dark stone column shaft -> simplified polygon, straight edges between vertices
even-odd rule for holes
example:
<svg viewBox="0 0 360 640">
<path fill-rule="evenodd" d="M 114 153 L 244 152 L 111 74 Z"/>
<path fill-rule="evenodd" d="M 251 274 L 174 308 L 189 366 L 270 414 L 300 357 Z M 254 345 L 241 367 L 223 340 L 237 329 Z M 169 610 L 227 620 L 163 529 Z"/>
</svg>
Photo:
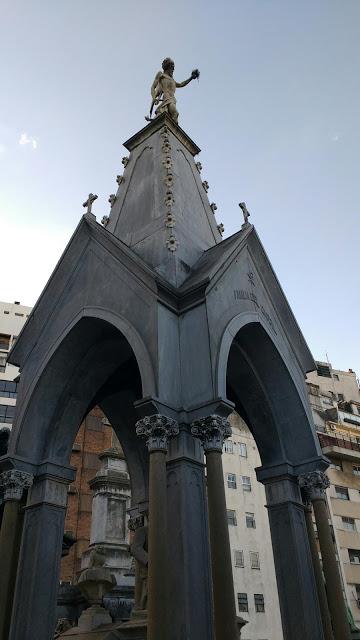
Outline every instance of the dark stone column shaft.
<svg viewBox="0 0 360 640">
<path fill-rule="evenodd" d="M 214 606 L 215 632 L 216 640 L 234 640 L 239 637 L 236 623 L 236 614 L 233 581 L 231 555 L 228 529 L 222 460 L 222 454 L 218 451 L 206 451 L 209 520 Z"/>
<path fill-rule="evenodd" d="M 206 456 L 207 472 L 207 487 L 212 573 L 215 631 L 215 640 L 237 640 L 239 636 L 236 618 L 236 614 L 229 535 L 227 520 L 224 482 L 222 462 L 222 450 L 224 439 L 232 435 L 231 427 L 227 419 L 221 416 L 214 414 L 194 421 L 191 428 L 192 434 L 202 442 Z"/>
<path fill-rule="evenodd" d="M 350 630 L 338 564 L 336 559 L 335 548 L 328 519 L 327 506 L 324 498 L 317 498 L 312 500 L 318 533 L 323 565 L 323 569 L 327 587 L 327 595 L 334 633 L 335 640 L 350 640 L 351 637 Z"/>
<path fill-rule="evenodd" d="M 17 571 L 23 520 L 22 504 L 14 500 L 5 501 L 2 524 L 0 534 L 0 640 L 7 640 L 9 631 L 14 593 Z"/>
<path fill-rule="evenodd" d="M 258 477 L 265 485 L 275 567 L 283 629 L 284 640 L 323 640 L 322 620 L 317 595 L 316 585 L 304 515 L 304 510 L 297 478 L 289 474 L 263 479 L 261 468 L 257 470 Z"/>
<path fill-rule="evenodd" d="M 348 620 L 339 567 L 336 559 L 335 546 L 332 537 L 331 529 L 329 524 L 325 490 L 330 486 L 330 481 L 322 471 L 316 470 L 299 476 L 299 483 L 306 498 L 311 500 L 313 507 L 317 527 L 326 587 L 327 597 L 333 630 L 334 640 L 350 640 L 351 634 Z"/>
<path fill-rule="evenodd" d="M 136 423 L 136 429 L 137 435 L 145 439 L 150 456 L 149 463 L 149 505 L 148 548 L 148 611 L 147 640 L 168 640 L 167 627 L 168 596 L 167 579 L 168 570 L 167 529 L 167 504 L 166 495 L 167 491 L 166 460 L 169 439 L 177 435 L 179 431 L 177 423 L 173 420 L 160 414 L 154 414 L 143 418 Z"/>
<path fill-rule="evenodd" d="M 149 561 L 148 566 L 148 640 L 167 640 L 166 631 L 166 609 L 167 587 L 166 583 L 167 571 L 167 556 L 166 552 L 167 544 L 167 521 L 166 498 L 166 451 L 152 451 L 150 455 L 149 482 L 149 521 L 148 544 Z"/>
<path fill-rule="evenodd" d="M 305 505 L 305 516 L 308 535 L 313 565 L 321 614 L 324 634 L 324 640 L 334 640 L 334 638 L 328 604 L 326 590 L 317 547 L 313 522 L 311 505 Z"/>
</svg>

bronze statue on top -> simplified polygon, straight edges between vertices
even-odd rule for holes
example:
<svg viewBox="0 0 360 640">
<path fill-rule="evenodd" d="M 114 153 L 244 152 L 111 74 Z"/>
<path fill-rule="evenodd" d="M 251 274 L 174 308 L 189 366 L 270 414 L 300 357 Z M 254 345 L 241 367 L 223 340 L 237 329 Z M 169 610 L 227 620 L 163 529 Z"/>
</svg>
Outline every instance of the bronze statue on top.
<svg viewBox="0 0 360 640">
<path fill-rule="evenodd" d="M 177 123 L 179 115 L 176 106 L 175 90 L 188 84 L 193 80 L 199 78 L 200 74 L 198 69 L 193 70 L 190 77 L 186 80 L 180 83 L 176 82 L 173 77 L 174 68 L 175 66 L 173 60 L 169 58 L 165 58 L 162 64 L 163 71 L 159 71 L 156 75 L 151 88 L 152 102 L 150 110 L 150 117 L 145 117 L 146 121 L 151 121 L 153 109 L 155 105 L 158 105 L 155 111 L 155 115 L 157 116 L 165 112 Z"/>
</svg>

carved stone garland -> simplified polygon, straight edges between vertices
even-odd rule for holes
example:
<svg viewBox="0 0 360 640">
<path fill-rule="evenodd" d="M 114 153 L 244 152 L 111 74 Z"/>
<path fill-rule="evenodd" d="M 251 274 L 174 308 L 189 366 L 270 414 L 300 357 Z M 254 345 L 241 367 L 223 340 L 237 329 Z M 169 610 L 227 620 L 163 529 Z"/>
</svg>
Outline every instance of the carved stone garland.
<svg viewBox="0 0 360 640">
<path fill-rule="evenodd" d="M 174 234 L 173 230 L 176 224 L 176 219 L 172 209 L 175 201 L 172 189 L 174 181 L 174 175 L 172 171 L 173 162 L 171 155 L 171 146 L 167 127 L 165 126 L 162 131 L 161 135 L 163 139 L 161 150 L 163 155 L 162 162 L 165 169 L 164 183 L 165 183 L 167 189 L 164 201 L 167 210 L 167 214 L 165 220 L 165 226 L 169 231 L 169 235 L 166 244 L 169 251 L 177 251 L 178 243 Z"/>
</svg>

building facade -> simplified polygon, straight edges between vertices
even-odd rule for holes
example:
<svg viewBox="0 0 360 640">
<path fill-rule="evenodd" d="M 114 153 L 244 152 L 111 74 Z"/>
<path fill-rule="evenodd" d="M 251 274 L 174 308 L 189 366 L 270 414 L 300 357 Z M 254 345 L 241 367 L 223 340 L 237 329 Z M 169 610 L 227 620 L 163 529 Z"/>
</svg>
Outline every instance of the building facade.
<svg viewBox="0 0 360 640">
<path fill-rule="evenodd" d="M 234 588 L 238 615 L 248 622 L 243 628 L 241 637 L 245 640 L 281 640 L 283 637 L 271 540 L 264 488 L 256 479 L 255 470 L 261 463 L 259 453 L 254 439 L 246 424 L 235 412 L 230 418 L 232 429 L 232 438 L 224 442 L 223 463 L 230 542 L 233 565 Z"/>
<path fill-rule="evenodd" d="M 353 370 L 344 371 L 333 369 L 330 363 L 317 362 L 317 370 L 307 375 L 307 383 L 314 420 L 322 450 L 331 463 L 327 473 L 330 483 L 327 493 L 328 510 L 341 573 L 344 595 L 356 626 L 360 628 L 360 396 L 358 380 Z"/>
<path fill-rule="evenodd" d="M 17 384 L 16 379 L 18 375 L 18 368 L 6 361 L 10 350 L 14 344 L 31 311 L 31 307 L 19 304 L 20 302 L 9 303 L 0 301 L 0 430 L 10 428 L 12 424 L 15 410 L 17 391 Z"/>
</svg>

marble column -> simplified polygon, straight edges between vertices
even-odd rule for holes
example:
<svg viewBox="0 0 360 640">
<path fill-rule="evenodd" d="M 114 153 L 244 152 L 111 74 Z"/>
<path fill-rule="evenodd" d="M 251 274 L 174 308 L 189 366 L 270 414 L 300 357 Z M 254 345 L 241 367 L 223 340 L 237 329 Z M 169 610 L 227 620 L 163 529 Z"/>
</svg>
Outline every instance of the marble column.
<svg viewBox="0 0 360 640">
<path fill-rule="evenodd" d="M 10 627 L 9 640 L 48 640 L 53 637 L 55 625 L 55 615 L 63 537 L 67 498 L 68 483 L 73 480 L 74 470 L 45 462 L 44 469 L 35 478 L 24 511 L 24 521 L 13 607 Z M 56 472 L 64 469 L 64 476 L 59 476 Z"/>
<path fill-rule="evenodd" d="M 206 455 L 207 477 L 207 487 L 209 522 L 214 606 L 215 636 L 216 640 L 237 640 L 239 636 L 237 624 L 233 580 L 231 556 L 227 518 L 222 458 L 223 440 L 231 435 L 231 427 L 227 419 L 216 415 L 211 415 L 194 421 L 191 429 L 193 436 L 199 438 L 202 443 Z"/>
<path fill-rule="evenodd" d="M 335 640 L 350 640 L 351 636 L 342 584 L 336 556 L 336 552 L 329 523 L 325 491 L 330 485 L 329 479 L 322 471 L 314 471 L 309 473 L 299 476 L 299 484 L 309 497 L 312 503 L 318 532 L 323 568 L 326 584 L 326 589 L 328 602 Z"/>
<path fill-rule="evenodd" d="M 329 611 L 327 598 L 324 580 L 316 542 L 315 533 L 313 524 L 312 509 L 311 502 L 305 492 L 303 494 L 306 525 L 310 547 L 317 589 L 323 627 L 324 637 L 325 640 L 334 640 L 330 615 Z"/>
<path fill-rule="evenodd" d="M 24 490 L 28 489 L 32 484 L 33 476 L 29 473 L 12 469 L 2 473 L 0 477 L 0 486 L 2 490 L 4 506 L 4 510 L 0 534 L 0 640 L 7 640 L 9 631 L 18 562 L 23 520 L 23 501 L 22 501 Z"/>
<path fill-rule="evenodd" d="M 150 454 L 149 467 L 149 516 L 148 549 L 149 558 L 148 565 L 148 617 L 147 636 L 148 640 L 167 640 L 167 622 L 166 618 L 167 600 L 167 508 L 166 497 L 167 489 L 166 466 L 166 456 L 168 448 L 169 439 L 177 435 L 179 431 L 177 423 L 168 417 L 158 414 L 154 414 L 143 418 L 136 423 L 136 431 L 138 436 L 146 439 L 146 444 Z"/>
</svg>

